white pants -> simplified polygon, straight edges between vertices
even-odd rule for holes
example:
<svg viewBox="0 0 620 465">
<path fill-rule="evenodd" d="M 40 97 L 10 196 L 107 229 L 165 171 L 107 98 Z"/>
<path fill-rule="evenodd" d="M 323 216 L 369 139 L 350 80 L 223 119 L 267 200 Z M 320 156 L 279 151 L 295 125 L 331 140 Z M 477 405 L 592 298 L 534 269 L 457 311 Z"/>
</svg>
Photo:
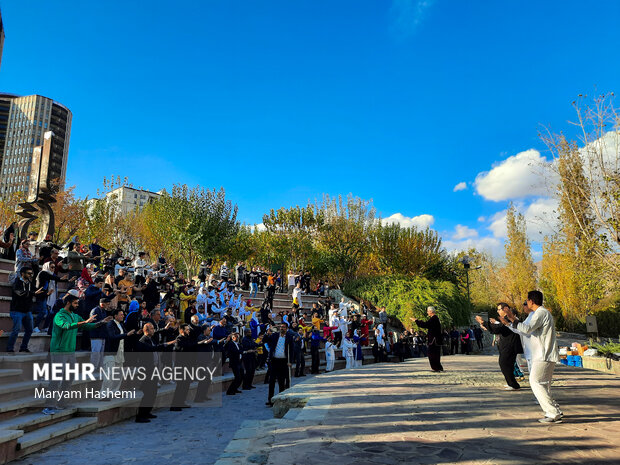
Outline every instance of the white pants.
<svg viewBox="0 0 620 465">
<path fill-rule="evenodd" d="M 531 388 L 540 406 L 544 412 L 546 417 L 555 418 L 562 413 L 559 406 L 551 396 L 550 389 L 555 366 L 555 362 L 536 361 L 532 361 L 529 379 Z"/>
<path fill-rule="evenodd" d="M 355 368 L 354 367 L 355 363 L 354 356 L 352 355 L 345 355 L 346 360 L 346 364 L 345 369 Z"/>
<path fill-rule="evenodd" d="M 335 356 L 333 353 L 326 353 L 326 371 L 332 371 L 334 370 Z"/>
<path fill-rule="evenodd" d="M 113 367 L 122 367 L 122 363 L 117 356 L 105 355 L 103 361 L 103 367 L 105 371 L 109 374 L 109 378 L 103 377 L 101 388 L 101 392 L 105 394 L 109 391 L 106 390 L 115 391 L 119 391 L 122 383 L 121 377 L 117 375 L 118 379 L 114 379 L 114 372 Z"/>
<path fill-rule="evenodd" d="M 105 339 L 97 338 L 91 340 L 91 350 L 90 363 L 94 365 L 96 371 L 98 371 L 100 367 L 102 367 L 104 355 Z"/>
</svg>

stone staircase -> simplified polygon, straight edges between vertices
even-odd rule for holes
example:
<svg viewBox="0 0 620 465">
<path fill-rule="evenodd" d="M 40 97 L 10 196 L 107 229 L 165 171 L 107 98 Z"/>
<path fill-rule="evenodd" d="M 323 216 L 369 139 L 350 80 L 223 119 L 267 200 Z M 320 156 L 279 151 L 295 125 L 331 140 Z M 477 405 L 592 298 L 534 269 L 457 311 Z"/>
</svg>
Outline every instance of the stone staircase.
<svg viewBox="0 0 620 465">
<path fill-rule="evenodd" d="M 48 358 L 50 335 L 33 333 L 30 344 L 31 354 L 4 355 L 8 333 L 0 337 L 0 417 L 0 465 L 88 432 L 134 416 L 142 395 L 139 389 L 137 399 L 117 399 L 107 402 L 92 400 L 77 400 L 71 407 L 50 416 L 41 413 L 45 401 L 34 397 L 34 390 L 48 383 L 33 380 L 32 362 L 45 362 Z M 13 270 L 13 262 L 0 259 L 0 328 L 10 332 L 12 325 L 9 313 L 10 308 L 11 288 L 8 282 L 9 273 Z M 155 407 L 166 407 L 170 405 L 175 386 L 171 384 L 160 387 Z M 233 377 L 226 366 L 223 375 L 213 381 L 212 394 L 226 390 Z M 291 308 L 292 300 L 290 295 L 277 293 L 274 297 L 273 310 L 277 313 Z M 72 390 L 84 392 L 86 388 L 99 388 L 100 380 L 73 382 Z M 303 310 L 309 314 L 313 303 L 318 302 L 319 296 L 306 295 L 302 296 Z M 365 364 L 374 362 L 371 347 L 364 347 Z M 90 352 L 75 352 L 78 362 L 89 361 Z M 320 349 L 320 370 L 324 371 L 326 365 L 324 349 Z M 258 370 L 254 381 L 260 384 L 266 374 L 265 370 Z M 311 366 L 311 356 L 307 353 L 305 371 L 309 373 Z M 345 368 L 344 360 L 336 360 L 334 370 Z M 259 307 L 263 297 L 261 292 L 252 302 Z M 187 399 L 193 399 L 197 385 L 193 384 Z M 250 291 L 242 291 L 247 300 Z M 338 349 L 335 356 L 341 356 Z"/>
</svg>

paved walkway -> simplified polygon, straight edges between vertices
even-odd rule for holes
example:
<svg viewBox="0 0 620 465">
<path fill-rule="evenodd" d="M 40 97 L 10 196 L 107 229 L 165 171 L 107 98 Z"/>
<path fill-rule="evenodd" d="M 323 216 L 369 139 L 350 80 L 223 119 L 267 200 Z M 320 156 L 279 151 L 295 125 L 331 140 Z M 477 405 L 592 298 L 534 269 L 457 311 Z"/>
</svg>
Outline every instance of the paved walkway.
<svg viewBox="0 0 620 465">
<path fill-rule="evenodd" d="M 373 365 L 355 370 L 337 372 L 299 384 L 284 394 L 295 404 L 301 398 L 310 399 L 304 409 L 291 411 L 277 430 L 266 462 L 271 465 L 286 463 L 304 465 L 319 463 L 343 465 L 419 463 L 424 464 L 564 464 L 569 463 L 620 464 L 620 379 L 600 372 L 558 366 L 553 392 L 566 415 L 563 424 L 545 425 L 536 421 L 543 416 L 529 388 L 516 392 L 502 391 L 503 379 L 499 373 L 496 356 L 453 356 L 442 359 L 446 372 L 439 374 L 430 372 L 426 360 L 418 359 L 401 364 Z"/>
<path fill-rule="evenodd" d="M 241 425 L 246 420 L 264 420 L 273 419 L 273 411 L 264 405 L 268 396 L 267 385 L 256 383 L 257 389 L 233 396 L 213 394 L 214 400 L 203 404 L 192 404 L 193 407 L 182 412 L 171 412 L 167 408 L 154 411 L 158 418 L 147 424 L 138 424 L 133 421 L 120 422 L 27 456 L 20 460 L 14 461 L 10 465 L 74 465 L 78 464 L 97 465 L 125 464 L 146 465 L 161 464 L 170 465 L 194 463 L 204 465 L 213 464 Z M 293 378 L 293 386 L 296 382 L 307 378 Z"/>
<path fill-rule="evenodd" d="M 224 396 L 222 408 L 215 405 L 187 410 L 181 413 L 158 410 L 159 419 L 145 425 L 128 422 L 119 423 L 26 457 L 14 464 L 59 465 L 86 462 L 90 465 L 164 463 L 168 465 L 193 463 L 212 464 L 220 457 L 218 464 L 252 463 L 278 465 L 446 464 L 537 464 L 558 463 L 617 464 L 620 456 L 620 379 L 603 373 L 559 366 L 553 391 L 566 416 L 563 424 L 544 425 L 535 421 L 542 416 L 529 388 L 519 392 L 502 391 L 503 380 L 497 366 L 497 356 L 453 356 L 442 359 L 447 372 L 439 374 L 430 373 L 426 359 L 416 359 L 400 364 L 382 364 L 307 378 L 284 393 L 286 399 L 307 406 L 289 411 L 284 419 L 273 419 L 273 412 L 264 406 L 267 386 L 232 397 Z"/>
</svg>

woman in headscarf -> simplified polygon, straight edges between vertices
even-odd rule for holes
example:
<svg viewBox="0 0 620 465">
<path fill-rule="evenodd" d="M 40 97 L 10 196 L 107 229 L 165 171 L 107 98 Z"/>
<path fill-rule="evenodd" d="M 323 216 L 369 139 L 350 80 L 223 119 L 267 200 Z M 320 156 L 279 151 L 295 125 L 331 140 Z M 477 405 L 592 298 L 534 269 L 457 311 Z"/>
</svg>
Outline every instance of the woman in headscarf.
<svg viewBox="0 0 620 465">
<path fill-rule="evenodd" d="M 334 370 L 335 356 L 335 347 L 333 341 L 333 339 L 330 335 L 330 337 L 325 344 L 326 366 L 326 372 L 330 372 Z"/>
<path fill-rule="evenodd" d="M 68 280 L 55 275 L 55 264 L 52 262 L 46 262 L 37 276 L 35 286 L 35 307 L 38 311 L 36 320 L 34 324 L 34 333 L 40 332 L 38 327 L 42 321 L 45 321 L 43 331 L 46 331 L 51 322 L 48 317 L 49 311 L 57 301 L 57 281 L 67 282 Z"/>
<path fill-rule="evenodd" d="M 376 351 L 375 357 L 377 362 L 381 362 L 385 361 L 385 335 L 383 327 L 383 324 L 379 324 L 375 330 L 375 336 L 376 340 L 375 345 L 376 348 L 374 352 Z"/>
<path fill-rule="evenodd" d="M 361 367 L 363 364 L 363 349 L 362 351 L 363 340 L 367 338 L 360 336 L 360 331 L 355 329 L 354 333 L 353 340 L 356 344 L 355 350 L 354 365 L 355 368 Z"/>
<path fill-rule="evenodd" d="M 251 317 L 250 324 L 249 322 L 251 333 L 252 338 L 255 339 L 257 338 L 260 330 L 260 324 L 255 312 L 252 312 Z"/>
<path fill-rule="evenodd" d="M 190 301 L 196 300 L 196 298 L 189 290 L 189 286 L 185 285 L 183 288 L 179 296 L 180 300 L 180 319 L 185 322 L 185 312 L 189 305 Z"/>
</svg>

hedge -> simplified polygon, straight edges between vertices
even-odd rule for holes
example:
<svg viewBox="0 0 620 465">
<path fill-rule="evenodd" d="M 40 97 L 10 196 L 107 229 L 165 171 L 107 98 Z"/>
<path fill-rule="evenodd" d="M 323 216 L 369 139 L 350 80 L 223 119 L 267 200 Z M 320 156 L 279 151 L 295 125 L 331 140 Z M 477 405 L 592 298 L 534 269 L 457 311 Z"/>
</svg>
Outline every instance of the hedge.
<svg viewBox="0 0 620 465">
<path fill-rule="evenodd" d="M 426 308 L 430 305 L 435 306 L 443 327 L 469 325 L 471 320 L 471 312 L 467 297 L 460 292 L 455 284 L 444 281 L 432 281 L 425 278 L 398 276 L 378 276 L 357 279 L 347 282 L 342 289 L 344 293 L 357 299 L 366 300 L 378 307 L 385 307 L 388 315 L 399 319 L 406 327 L 410 327 L 410 317 L 427 319 Z"/>
</svg>

